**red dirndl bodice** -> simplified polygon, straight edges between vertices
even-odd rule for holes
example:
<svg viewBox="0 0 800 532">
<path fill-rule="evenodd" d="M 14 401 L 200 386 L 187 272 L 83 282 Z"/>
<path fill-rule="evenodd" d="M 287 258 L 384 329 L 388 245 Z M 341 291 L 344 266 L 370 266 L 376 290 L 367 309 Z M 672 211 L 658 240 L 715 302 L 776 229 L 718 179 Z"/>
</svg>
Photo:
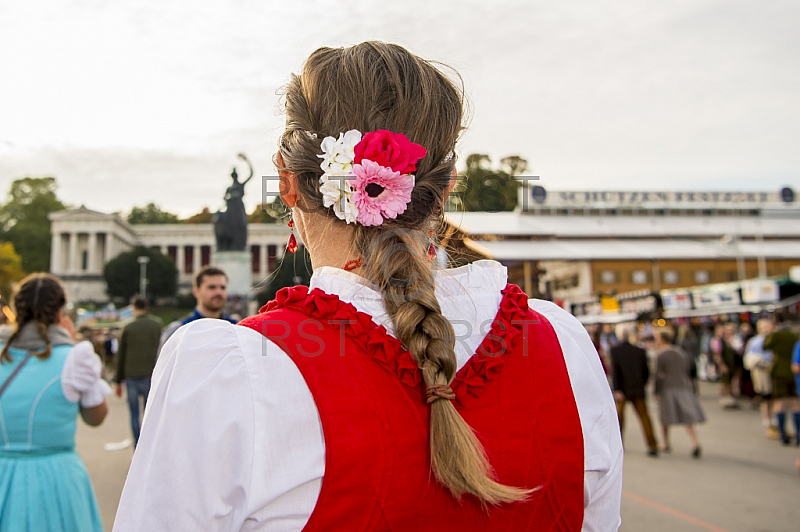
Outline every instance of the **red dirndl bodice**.
<svg viewBox="0 0 800 532">
<path fill-rule="evenodd" d="M 303 287 L 285 288 L 257 314 L 239 323 L 263 334 L 290 356 L 302 374 L 319 410 L 325 445 L 325 472 L 317 504 L 304 530 L 311 531 L 516 531 L 580 531 L 583 519 L 583 440 L 581 426 L 560 344 L 550 324 L 542 315 L 528 308 L 527 297 L 516 285 L 506 286 L 498 313 L 479 349 L 459 371 L 451 386 L 457 397 L 453 403 L 481 440 L 500 483 L 527 488 L 542 487 L 525 501 L 484 509 L 476 498 L 467 494 L 459 501 L 434 479 L 430 469 L 429 436 L 429 412 L 420 371 L 409 352 L 366 314 L 324 292 Z"/>
</svg>

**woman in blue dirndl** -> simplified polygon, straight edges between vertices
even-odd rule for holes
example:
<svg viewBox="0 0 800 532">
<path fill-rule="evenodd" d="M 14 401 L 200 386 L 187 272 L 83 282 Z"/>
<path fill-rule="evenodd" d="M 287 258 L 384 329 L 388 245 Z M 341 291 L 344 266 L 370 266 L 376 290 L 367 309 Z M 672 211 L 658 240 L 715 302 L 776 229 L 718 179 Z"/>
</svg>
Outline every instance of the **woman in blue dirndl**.
<svg viewBox="0 0 800 532">
<path fill-rule="evenodd" d="M 102 531 L 102 524 L 89 476 L 81 459 L 75 451 L 76 420 L 79 413 L 87 424 L 95 426 L 102 422 L 107 412 L 106 397 L 111 390 L 101 378 L 102 363 L 89 342 L 76 343 L 70 321 L 64 319 L 65 292 L 59 280 L 49 274 L 32 274 L 22 281 L 13 300 L 17 315 L 17 325 L 0 336 L 0 485 L 0 531 L 61 531 L 65 532 Z"/>
</svg>

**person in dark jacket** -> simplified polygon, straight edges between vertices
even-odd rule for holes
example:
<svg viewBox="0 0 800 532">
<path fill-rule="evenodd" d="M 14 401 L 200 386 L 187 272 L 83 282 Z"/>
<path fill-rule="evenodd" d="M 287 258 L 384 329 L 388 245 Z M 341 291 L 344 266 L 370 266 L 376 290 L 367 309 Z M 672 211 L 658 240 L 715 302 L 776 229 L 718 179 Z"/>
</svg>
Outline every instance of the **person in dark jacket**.
<svg viewBox="0 0 800 532">
<path fill-rule="evenodd" d="M 635 345 L 636 337 L 634 333 L 628 332 L 622 336 L 625 338 L 623 342 L 611 348 L 611 353 L 612 374 L 614 386 L 614 393 L 621 432 L 624 432 L 624 411 L 626 403 L 632 403 L 640 420 L 648 449 L 648 456 L 658 456 L 657 444 L 647 406 L 645 387 L 650 375 L 646 351 Z"/>
<path fill-rule="evenodd" d="M 134 447 L 138 442 L 140 431 L 140 419 L 139 398 L 142 398 L 142 413 L 146 407 L 147 397 L 149 393 L 152 373 L 155 366 L 161 332 L 161 323 L 149 315 L 149 307 L 145 297 L 135 295 L 131 301 L 133 307 L 134 319 L 124 327 L 119 345 L 117 370 L 116 375 L 116 393 L 120 398 L 122 394 L 122 383 L 125 382 L 129 408 L 131 417 L 131 426 L 134 438 Z"/>
<path fill-rule="evenodd" d="M 797 333 L 790 329 L 784 315 L 780 312 L 775 315 L 776 330 L 765 338 L 763 346 L 765 350 L 771 350 L 774 354 L 774 362 L 770 372 L 772 380 L 772 393 L 775 414 L 782 443 L 788 446 L 791 442 L 785 427 L 787 412 L 791 411 L 795 427 L 795 445 L 800 446 L 800 405 L 794 377 L 791 366 L 792 350 L 800 338 Z"/>
</svg>

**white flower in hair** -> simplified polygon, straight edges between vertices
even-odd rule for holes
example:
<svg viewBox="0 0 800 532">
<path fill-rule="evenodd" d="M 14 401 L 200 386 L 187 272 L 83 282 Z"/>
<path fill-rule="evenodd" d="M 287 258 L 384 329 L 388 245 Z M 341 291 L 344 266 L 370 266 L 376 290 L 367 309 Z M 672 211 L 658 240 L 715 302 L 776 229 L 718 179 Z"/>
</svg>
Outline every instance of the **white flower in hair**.
<svg viewBox="0 0 800 532">
<path fill-rule="evenodd" d="M 322 194 L 323 204 L 326 207 L 333 207 L 336 217 L 348 223 L 355 223 L 358 215 L 358 209 L 355 202 L 352 199 L 353 190 L 351 185 L 352 177 L 343 175 L 331 176 L 324 174 L 320 179 L 320 190 Z"/>
<path fill-rule="evenodd" d="M 351 130 L 345 133 L 340 133 L 338 139 L 331 136 L 324 138 L 321 143 L 322 154 L 317 156 L 323 160 L 320 165 L 324 173 L 333 176 L 351 176 L 353 163 L 355 157 L 354 148 L 362 140 L 362 134 L 357 130 Z"/>
</svg>

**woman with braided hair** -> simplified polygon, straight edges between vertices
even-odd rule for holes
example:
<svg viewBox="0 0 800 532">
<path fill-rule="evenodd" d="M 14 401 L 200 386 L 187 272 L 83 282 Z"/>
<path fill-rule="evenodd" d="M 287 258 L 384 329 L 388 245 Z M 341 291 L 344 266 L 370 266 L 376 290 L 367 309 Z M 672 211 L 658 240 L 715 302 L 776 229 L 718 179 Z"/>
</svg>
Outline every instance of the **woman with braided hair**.
<svg viewBox="0 0 800 532">
<path fill-rule="evenodd" d="M 103 531 L 89 475 L 75 449 L 76 419 L 79 413 L 87 424 L 94 426 L 101 424 L 107 413 L 106 397 L 111 390 L 101 378 L 102 363 L 89 342 L 75 343 L 75 332 L 71 322 L 63 313 L 66 297 L 60 281 L 54 276 L 40 273 L 30 275 L 21 281 L 13 300 L 18 322 L 8 337 L 0 337 L 0 476 L 0 531 L 62 531 L 66 532 Z"/>
<path fill-rule="evenodd" d="M 289 224 L 308 248 L 314 268 L 310 287 L 285 288 L 257 314 L 235 326 L 203 319 L 180 329 L 165 345 L 156 368 L 142 433 L 117 514 L 114 530 L 460 530 L 563 530 L 610 531 L 619 528 L 622 452 L 614 403 L 595 350 L 580 323 L 554 304 L 530 299 L 516 286 L 507 284 L 506 268 L 491 260 L 452 269 L 439 269 L 433 238 L 443 219 L 444 204 L 455 180 L 455 144 L 462 130 L 462 92 L 439 68 L 394 44 L 367 42 L 344 49 L 321 48 L 310 55 L 300 75 L 293 75 L 285 91 L 286 125 L 275 160 L 281 176 L 281 199 L 293 211 Z M 286 251 L 297 247 L 293 233 Z"/>
</svg>

